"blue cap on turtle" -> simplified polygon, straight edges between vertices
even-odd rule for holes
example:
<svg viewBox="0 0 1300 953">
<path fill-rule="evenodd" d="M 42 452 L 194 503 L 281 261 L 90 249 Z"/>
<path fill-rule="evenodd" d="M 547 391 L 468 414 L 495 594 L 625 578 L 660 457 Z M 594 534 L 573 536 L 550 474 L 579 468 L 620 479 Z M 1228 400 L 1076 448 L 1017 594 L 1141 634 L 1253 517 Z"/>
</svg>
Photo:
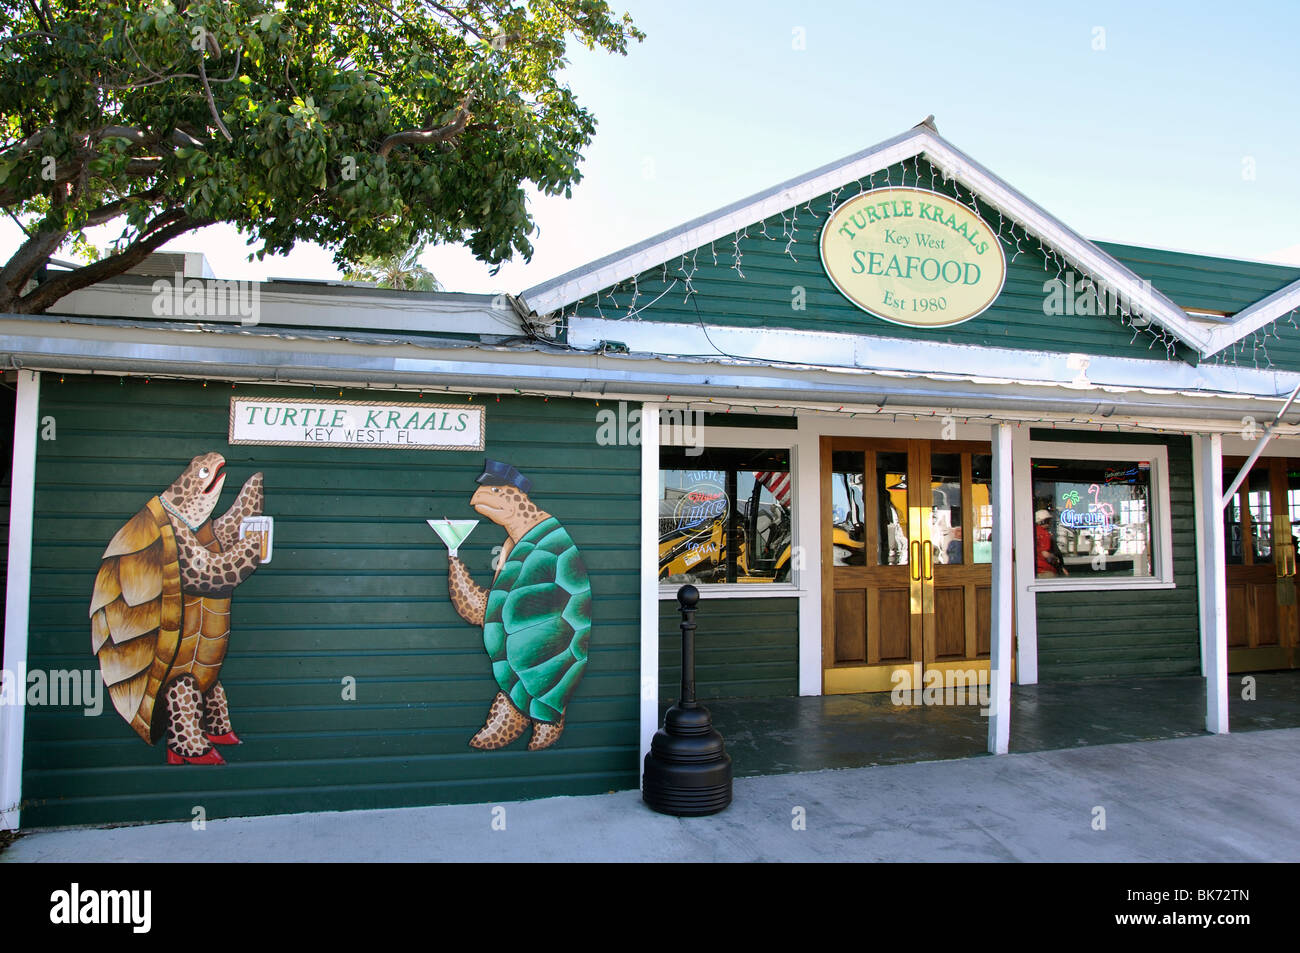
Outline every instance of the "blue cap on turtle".
<svg viewBox="0 0 1300 953">
<path fill-rule="evenodd" d="M 485 459 L 484 471 L 475 481 L 481 485 L 498 486 L 510 485 L 516 487 L 526 494 L 531 490 L 532 481 L 525 477 L 512 465 L 489 459 Z"/>
</svg>

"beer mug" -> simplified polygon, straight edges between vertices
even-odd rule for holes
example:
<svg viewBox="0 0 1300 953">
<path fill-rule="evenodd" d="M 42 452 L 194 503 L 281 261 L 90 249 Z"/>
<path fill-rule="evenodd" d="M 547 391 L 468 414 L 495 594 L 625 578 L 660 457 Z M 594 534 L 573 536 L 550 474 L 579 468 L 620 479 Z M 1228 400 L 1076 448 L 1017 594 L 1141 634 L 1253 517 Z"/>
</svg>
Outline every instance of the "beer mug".
<svg viewBox="0 0 1300 953">
<path fill-rule="evenodd" d="M 239 530 L 239 538 L 242 539 L 251 534 L 258 535 L 260 544 L 260 564 L 270 563 L 272 557 L 273 541 L 273 518 L 269 516 L 249 516 L 241 520 Z"/>
</svg>

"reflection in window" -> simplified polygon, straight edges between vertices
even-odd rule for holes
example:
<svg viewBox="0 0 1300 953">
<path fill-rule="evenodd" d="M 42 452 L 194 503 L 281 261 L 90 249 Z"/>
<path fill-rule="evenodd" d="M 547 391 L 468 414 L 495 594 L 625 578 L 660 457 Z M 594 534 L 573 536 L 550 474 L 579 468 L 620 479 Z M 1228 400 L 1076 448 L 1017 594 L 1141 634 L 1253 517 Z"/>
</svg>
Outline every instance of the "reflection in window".
<svg viewBox="0 0 1300 953">
<path fill-rule="evenodd" d="M 973 454 L 971 458 L 972 476 L 972 505 L 976 519 L 973 547 L 973 562 L 977 564 L 992 564 L 992 552 L 993 516 L 991 501 L 992 459 L 991 454 Z"/>
<path fill-rule="evenodd" d="M 865 524 L 863 486 L 864 480 L 864 453 L 860 451 L 837 451 L 832 454 L 832 546 L 833 566 L 865 566 Z"/>
<path fill-rule="evenodd" d="M 879 565 L 896 565 L 907 564 L 909 555 L 908 536 L 905 522 L 907 511 L 907 487 L 906 476 L 908 465 L 908 456 L 906 452 L 876 452 L 876 477 L 879 553 Z"/>
<path fill-rule="evenodd" d="M 931 459 L 931 494 L 930 541 L 934 549 L 935 563 L 954 565 L 964 563 L 963 519 L 961 491 L 961 469 L 962 459 L 960 454 L 933 453 Z"/>
<path fill-rule="evenodd" d="M 714 448 L 689 457 L 683 447 L 662 447 L 660 455 L 659 530 L 659 580 L 670 583 L 754 583 L 791 581 L 791 512 L 793 496 L 788 450 L 761 450 Z"/>
<path fill-rule="evenodd" d="M 1272 563 L 1273 559 L 1272 532 L 1271 475 L 1267 468 L 1252 470 L 1247 479 L 1247 505 L 1250 517 L 1253 546 L 1253 559 L 1256 564 Z"/>
<path fill-rule="evenodd" d="M 1151 490 L 1149 461 L 1120 460 L 1108 461 L 1053 459 L 1034 459 L 1031 466 L 1034 502 L 1035 575 L 1040 579 L 1062 576 L 1152 576 Z"/>
<path fill-rule="evenodd" d="M 1241 494 L 1240 490 L 1233 495 L 1224 509 L 1224 535 L 1226 555 L 1226 562 L 1230 565 L 1239 565 L 1244 563 L 1244 549 L 1243 540 L 1244 530 L 1242 517 Z"/>
</svg>

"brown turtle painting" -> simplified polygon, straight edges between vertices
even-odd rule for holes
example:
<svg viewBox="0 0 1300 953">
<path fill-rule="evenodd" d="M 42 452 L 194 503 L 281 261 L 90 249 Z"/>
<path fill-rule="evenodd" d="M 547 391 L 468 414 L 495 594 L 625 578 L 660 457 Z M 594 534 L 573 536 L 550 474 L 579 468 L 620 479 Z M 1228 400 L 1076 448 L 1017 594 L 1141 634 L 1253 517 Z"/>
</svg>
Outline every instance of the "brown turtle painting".
<svg viewBox="0 0 1300 953">
<path fill-rule="evenodd" d="M 168 764 L 224 764 L 214 745 L 240 744 L 232 728 L 226 695 L 219 677 L 229 642 L 231 593 L 262 563 L 266 542 L 259 533 L 240 534 L 241 521 L 263 513 L 263 474 L 258 472 L 249 477 L 230 508 L 216 520 L 211 518 L 226 480 L 224 457 L 214 452 L 196 456 L 171 486 L 147 502 L 113 537 L 103 554 L 89 608 L 93 647 L 115 708 L 145 742 L 152 745 L 166 732 Z"/>
</svg>

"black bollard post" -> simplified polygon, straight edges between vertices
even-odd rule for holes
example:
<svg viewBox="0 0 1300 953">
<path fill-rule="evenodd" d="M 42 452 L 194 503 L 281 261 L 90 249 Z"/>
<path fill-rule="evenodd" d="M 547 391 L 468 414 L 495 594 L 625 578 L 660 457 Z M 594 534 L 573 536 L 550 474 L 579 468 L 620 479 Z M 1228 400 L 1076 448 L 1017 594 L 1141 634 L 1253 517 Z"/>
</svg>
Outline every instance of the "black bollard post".
<svg viewBox="0 0 1300 953">
<path fill-rule="evenodd" d="M 682 619 L 682 671 L 680 700 L 666 712 L 664 727 L 655 733 L 650 750 L 645 759 L 642 790 L 644 802 L 655 811 L 676 816 L 699 816 L 713 814 L 725 809 L 732 801 L 732 762 L 725 750 L 722 736 L 713 728 L 709 711 L 697 702 L 695 695 L 694 638 L 696 627 L 694 619 L 699 593 L 695 586 L 687 585 L 678 590 L 678 598 Z"/>
</svg>

